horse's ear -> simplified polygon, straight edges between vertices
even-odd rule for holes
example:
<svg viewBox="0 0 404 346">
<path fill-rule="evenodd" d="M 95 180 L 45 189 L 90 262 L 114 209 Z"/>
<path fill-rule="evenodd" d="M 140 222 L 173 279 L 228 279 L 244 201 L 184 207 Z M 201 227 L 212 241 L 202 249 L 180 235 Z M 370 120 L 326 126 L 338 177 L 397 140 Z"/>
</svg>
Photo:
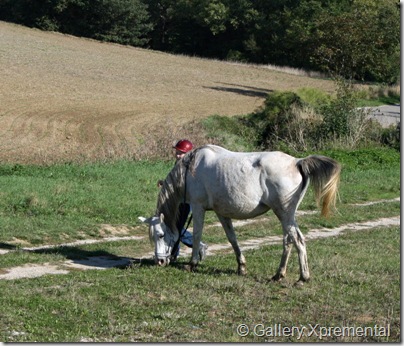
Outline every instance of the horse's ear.
<svg viewBox="0 0 404 346">
<path fill-rule="evenodd" d="M 145 223 L 150 224 L 151 220 L 151 218 L 146 219 L 146 218 L 141 216 L 137 218 L 139 219 L 138 220 L 142 222 L 143 223 Z"/>
<path fill-rule="evenodd" d="M 164 215 L 162 212 L 160 215 L 160 222 L 163 223 L 164 221 Z"/>
</svg>

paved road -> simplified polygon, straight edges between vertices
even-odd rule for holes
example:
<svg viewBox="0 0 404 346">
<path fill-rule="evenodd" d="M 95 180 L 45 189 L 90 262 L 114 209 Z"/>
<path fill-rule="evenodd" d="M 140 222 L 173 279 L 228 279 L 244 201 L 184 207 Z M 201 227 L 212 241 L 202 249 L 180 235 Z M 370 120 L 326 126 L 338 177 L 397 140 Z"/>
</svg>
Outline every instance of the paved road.
<svg viewBox="0 0 404 346">
<path fill-rule="evenodd" d="M 398 105 L 385 105 L 377 107 L 372 107 L 372 109 L 369 116 L 376 119 L 377 120 L 381 123 L 383 127 L 388 127 L 391 125 L 396 125 L 399 121 L 400 123 L 400 104 L 396 104 Z"/>
</svg>

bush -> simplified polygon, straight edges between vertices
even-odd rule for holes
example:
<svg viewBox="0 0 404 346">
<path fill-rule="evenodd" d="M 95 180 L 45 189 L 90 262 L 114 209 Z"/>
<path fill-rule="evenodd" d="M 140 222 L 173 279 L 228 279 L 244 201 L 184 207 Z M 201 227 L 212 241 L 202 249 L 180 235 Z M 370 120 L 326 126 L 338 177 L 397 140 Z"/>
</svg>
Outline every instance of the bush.
<svg viewBox="0 0 404 346">
<path fill-rule="evenodd" d="M 258 112 L 254 113 L 247 117 L 246 124 L 250 127 L 254 128 L 257 133 L 258 145 L 264 148 L 272 147 L 275 142 L 288 136 L 289 129 L 287 125 L 295 119 L 295 115 L 292 111 L 292 108 L 295 109 L 302 107 L 302 102 L 298 95 L 292 92 L 281 92 L 275 91 L 267 96 L 263 106 Z"/>
<path fill-rule="evenodd" d="M 316 109 L 318 109 L 323 106 L 329 104 L 331 101 L 331 95 L 324 91 L 314 88 L 310 88 L 306 87 L 298 90 L 297 93 L 303 102 L 307 104 Z"/>
<path fill-rule="evenodd" d="M 354 148 L 366 137 L 365 134 L 368 130 L 370 125 L 367 115 L 367 110 L 357 107 L 359 97 L 357 92 L 354 89 L 352 82 L 342 79 L 336 79 L 337 91 L 337 95 L 330 103 L 321 108 L 321 112 L 323 116 L 323 124 L 319 129 L 321 138 L 326 141 L 339 141 L 344 143 L 345 147 Z"/>
<path fill-rule="evenodd" d="M 381 143 L 385 145 L 393 148 L 399 151 L 400 151 L 400 122 L 395 126 L 393 125 L 388 128 L 382 130 L 381 139 Z"/>
<path fill-rule="evenodd" d="M 400 150 L 400 139 L 399 128 L 383 129 L 380 124 L 369 120 L 368 114 L 369 110 L 357 107 L 359 95 L 351 81 L 340 79 L 336 80 L 337 90 L 336 97 L 331 98 L 321 93 L 319 98 L 314 97 L 315 93 L 309 90 L 300 91 L 302 97 L 310 103 L 304 102 L 298 94 L 291 92 L 274 92 L 268 95 L 262 107 L 252 114 L 236 117 L 226 117 L 216 116 L 208 118 L 204 123 L 212 142 L 223 145 L 232 150 L 250 151 L 255 150 L 279 150 L 291 153 L 314 150 L 321 150 L 333 148 L 348 149 L 362 148 L 368 146 L 388 146 Z"/>
<path fill-rule="evenodd" d="M 239 151 L 254 151 L 257 147 L 257 142 L 255 130 L 247 124 L 244 117 L 230 117 L 215 115 L 208 118 L 203 121 L 203 126 L 209 138 L 209 142 L 224 146 L 230 150 Z"/>
<path fill-rule="evenodd" d="M 246 116 L 231 117 L 227 117 L 216 115 L 204 120 L 203 125 L 207 132 L 210 139 L 209 141 L 222 145 L 232 150 L 246 151 L 263 150 L 281 150 L 287 152 L 292 150 L 296 151 L 307 150 L 314 145 L 315 141 L 316 130 L 321 122 L 321 118 L 314 112 L 312 108 L 303 103 L 298 95 L 292 92 L 275 92 L 268 95 L 263 106 L 256 112 Z"/>
</svg>

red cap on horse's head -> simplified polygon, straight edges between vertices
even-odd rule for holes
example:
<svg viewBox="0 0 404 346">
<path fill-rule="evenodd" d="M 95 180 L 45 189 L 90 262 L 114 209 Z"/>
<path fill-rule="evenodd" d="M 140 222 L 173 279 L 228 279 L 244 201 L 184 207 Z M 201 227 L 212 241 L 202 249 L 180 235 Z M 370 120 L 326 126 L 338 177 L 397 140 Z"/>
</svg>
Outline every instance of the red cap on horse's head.
<svg viewBox="0 0 404 346">
<path fill-rule="evenodd" d="M 184 139 L 180 140 L 179 140 L 174 147 L 177 150 L 181 152 L 186 153 L 191 150 L 193 149 L 193 145 L 191 141 Z"/>
</svg>

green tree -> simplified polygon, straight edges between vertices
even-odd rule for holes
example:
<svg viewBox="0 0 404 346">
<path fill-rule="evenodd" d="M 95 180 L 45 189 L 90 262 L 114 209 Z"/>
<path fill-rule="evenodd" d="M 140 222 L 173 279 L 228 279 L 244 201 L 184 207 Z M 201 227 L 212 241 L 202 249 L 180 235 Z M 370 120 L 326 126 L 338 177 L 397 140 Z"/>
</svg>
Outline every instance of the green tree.
<svg viewBox="0 0 404 346">
<path fill-rule="evenodd" d="M 136 46 L 146 46 L 149 40 L 147 36 L 153 25 L 149 22 L 149 17 L 146 6 L 140 0 L 93 0 L 88 3 L 87 10 L 89 14 L 89 31 L 93 38 L 101 40 Z"/>
<path fill-rule="evenodd" d="M 39 1 L 31 0 L 2 0 L 0 3 L 0 19 L 7 20 L 38 28 L 45 30 L 55 30 L 74 35 L 93 38 L 101 40 L 133 45 L 138 46 L 146 46 L 149 39 L 148 34 L 152 28 L 147 10 L 147 6 L 139 0 L 46 0 Z"/>
<path fill-rule="evenodd" d="M 370 1 L 355 1 L 350 11 L 333 17 L 321 16 L 316 24 L 318 29 L 315 41 L 318 43 L 315 53 L 316 60 L 321 64 L 323 68 L 346 78 L 373 80 L 381 82 L 395 83 L 398 77 L 399 65 L 400 21 L 399 12 L 392 2 L 385 2 L 381 5 Z"/>
<path fill-rule="evenodd" d="M 355 0 L 347 2 L 339 2 L 308 0 L 302 2 L 293 12 L 289 10 L 285 12 L 290 22 L 285 39 L 286 47 L 285 52 L 290 51 L 287 61 L 299 66 L 330 72 L 334 75 L 351 79 L 368 80 L 391 83 L 396 82 L 399 75 L 400 33 L 400 12 L 395 0 L 387 0 L 382 3 L 374 0 Z"/>
<path fill-rule="evenodd" d="M 319 17 L 324 16 L 332 17 L 342 12 L 344 8 L 349 7 L 349 0 L 336 1 L 334 0 L 303 0 L 296 6 L 289 6 L 284 9 L 282 13 L 285 30 L 284 35 L 281 40 L 283 57 L 290 66 L 306 68 L 310 69 L 314 68 L 318 70 L 318 66 L 310 59 L 315 51 L 317 42 L 312 38 L 317 36 L 317 21 Z"/>
<path fill-rule="evenodd" d="M 201 0 L 197 1 L 183 0 L 144 0 L 148 5 L 153 23 L 157 23 L 152 33 L 152 48 L 161 49 L 195 55 L 225 59 L 229 57 L 229 52 L 232 57 L 243 59 L 243 53 L 249 37 L 248 30 L 253 26 L 258 13 L 253 7 L 250 0 Z"/>
<path fill-rule="evenodd" d="M 273 64 L 324 71 L 347 78 L 390 83 L 396 82 L 400 71 L 400 11 L 397 0 L 300 0 L 99 0 L 0 0 L 0 20 L 12 21 L 46 30 L 55 30 L 74 35 L 144 47 L 184 54 L 268 64 Z"/>
</svg>

